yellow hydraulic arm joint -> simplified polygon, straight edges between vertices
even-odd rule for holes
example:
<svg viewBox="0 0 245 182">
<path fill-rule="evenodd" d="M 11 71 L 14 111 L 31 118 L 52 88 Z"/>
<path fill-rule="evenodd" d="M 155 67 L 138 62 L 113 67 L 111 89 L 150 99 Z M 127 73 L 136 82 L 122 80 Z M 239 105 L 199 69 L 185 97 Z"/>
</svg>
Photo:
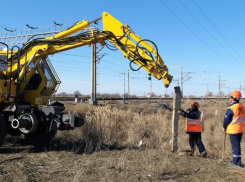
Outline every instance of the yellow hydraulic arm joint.
<svg viewBox="0 0 245 182">
<path fill-rule="evenodd" d="M 103 30 L 102 34 L 116 47 L 123 52 L 124 57 L 129 58 L 132 62 L 136 64 L 141 68 L 142 68 L 157 79 L 163 79 L 164 85 L 166 87 L 168 87 L 172 80 L 172 76 L 168 74 L 168 69 L 164 62 L 161 58 L 158 52 L 156 45 L 152 41 L 143 39 L 134 33 L 128 25 L 124 25 L 108 13 L 104 12 L 102 15 L 103 26 Z M 146 42 L 151 42 L 155 47 L 148 43 Z M 113 38 L 110 33 L 110 31 L 114 36 Z"/>
<path fill-rule="evenodd" d="M 89 22 L 87 21 L 83 21 L 85 20 L 81 21 L 75 24 L 74 26 L 67 30 L 59 33 L 54 36 L 53 38 L 56 39 L 62 38 L 66 37 L 70 35 L 86 28 L 90 26 Z"/>
<path fill-rule="evenodd" d="M 94 20 L 89 22 L 84 20 L 80 21 L 76 23 L 71 27 L 66 30 L 61 32 L 57 34 L 52 37 L 48 37 L 45 39 L 58 39 L 68 37 L 68 36 L 78 32 L 85 29 L 86 28 L 88 28 L 91 24 L 96 22 L 102 18 L 103 17 L 100 17 Z"/>
</svg>

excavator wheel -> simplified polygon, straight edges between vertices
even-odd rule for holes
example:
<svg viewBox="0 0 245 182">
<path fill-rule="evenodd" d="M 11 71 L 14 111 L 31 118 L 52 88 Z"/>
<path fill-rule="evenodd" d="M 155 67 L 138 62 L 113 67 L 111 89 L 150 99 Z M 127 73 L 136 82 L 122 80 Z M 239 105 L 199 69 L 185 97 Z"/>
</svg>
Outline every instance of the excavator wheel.
<svg viewBox="0 0 245 182">
<path fill-rule="evenodd" d="M 6 123 L 3 117 L 2 116 L 1 114 L 0 117 L 0 147 L 4 144 L 6 135 L 7 134 Z"/>
</svg>

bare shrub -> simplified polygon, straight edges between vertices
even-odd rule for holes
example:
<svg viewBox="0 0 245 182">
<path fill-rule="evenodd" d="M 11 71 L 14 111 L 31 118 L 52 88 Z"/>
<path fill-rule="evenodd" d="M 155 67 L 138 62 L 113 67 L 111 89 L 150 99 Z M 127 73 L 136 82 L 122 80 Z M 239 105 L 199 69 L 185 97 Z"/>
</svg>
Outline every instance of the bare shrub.
<svg viewBox="0 0 245 182">
<path fill-rule="evenodd" d="M 83 103 L 75 104 L 68 104 L 66 107 L 68 112 L 76 112 L 85 118 L 85 125 L 81 128 L 75 129 L 74 131 L 60 132 L 56 137 L 66 141 L 80 143 L 84 151 L 89 153 L 100 149 L 104 146 L 114 146 L 114 148 L 126 147 L 131 148 L 137 147 L 140 141 L 142 141 L 141 147 L 165 150 L 170 150 L 171 138 L 172 128 L 171 130 L 172 111 L 159 107 L 161 104 L 144 103 L 137 102 L 124 105 L 116 103 L 108 104 L 104 106 L 93 106 Z M 203 142 L 209 155 L 220 157 L 223 151 L 224 135 L 222 128 L 224 115 L 229 105 L 229 101 L 200 101 L 200 110 L 203 114 L 202 121 L 203 130 L 202 135 Z M 180 116 L 179 125 L 179 136 L 178 140 L 180 149 L 189 149 L 188 136 L 185 130 L 185 118 Z M 193 100 L 188 99 L 182 101 L 182 109 L 188 109 L 193 101 Z M 225 156 L 231 156 L 231 149 L 228 137 L 226 139 L 226 145 Z M 245 146 L 243 142 L 241 146 Z M 166 104 L 170 107 L 170 104 Z"/>
<path fill-rule="evenodd" d="M 171 115 L 170 111 L 166 110 L 164 115 L 163 113 L 163 109 L 155 108 L 153 113 L 152 109 L 151 112 L 146 114 L 146 108 L 142 108 L 145 112 L 137 112 L 131 107 L 128 109 L 119 105 L 118 107 L 102 106 L 104 107 L 94 106 L 90 106 L 85 104 L 81 104 L 73 105 L 71 104 L 66 107 L 68 112 L 75 111 L 81 115 L 84 115 L 85 120 L 85 124 L 81 129 L 77 129 L 74 131 L 59 132 L 56 138 L 58 138 L 70 142 L 79 142 L 85 146 L 85 151 L 89 151 L 98 150 L 101 145 L 109 146 L 122 147 L 136 147 L 141 140 L 143 141 L 143 146 L 150 148 L 164 148 L 163 145 L 167 146 L 169 142 L 170 131 Z"/>
</svg>

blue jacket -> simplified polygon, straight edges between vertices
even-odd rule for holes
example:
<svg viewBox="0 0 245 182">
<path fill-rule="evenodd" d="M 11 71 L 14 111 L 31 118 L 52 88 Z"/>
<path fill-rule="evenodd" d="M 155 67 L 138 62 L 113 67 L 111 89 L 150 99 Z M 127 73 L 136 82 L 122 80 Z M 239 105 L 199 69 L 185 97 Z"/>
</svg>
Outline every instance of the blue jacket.
<svg viewBox="0 0 245 182">
<path fill-rule="evenodd" d="M 225 115 L 223 123 L 223 127 L 226 131 L 228 125 L 230 124 L 233 118 L 233 114 L 234 115 L 232 110 L 229 108 L 228 108 Z M 239 101 L 235 101 L 231 103 L 230 106 L 235 105 L 233 104 L 239 103 Z"/>
<path fill-rule="evenodd" d="M 189 112 L 185 111 L 183 111 L 182 117 L 183 116 L 190 119 L 199 119 L 200 117 L 200 112 L 197 107 L 193 107 L 195 108 L 191 108 L 190 107 Z"/>
</svg>

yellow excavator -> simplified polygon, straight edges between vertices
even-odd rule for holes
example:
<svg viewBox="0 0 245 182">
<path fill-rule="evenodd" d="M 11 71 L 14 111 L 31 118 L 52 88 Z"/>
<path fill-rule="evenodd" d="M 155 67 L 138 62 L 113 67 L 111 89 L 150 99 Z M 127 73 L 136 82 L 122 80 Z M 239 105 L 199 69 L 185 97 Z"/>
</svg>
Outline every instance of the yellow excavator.
<svg viewBox="0 0 245 182">
<path fill-rule="evenodd" d="M 55 102 L 51 104 L 47 104 L 49 99 L 57 90 L 61 82 L 50 61 L 47 56 L 64 51 L 87 45 L 98 43 L 111 49 L 113 47 L 118 49 L 123 53 L 123 57 L 128 58 L 130 67 L 134 71 L 143 69 L 158 80 L 162 79 L 165 87 L 168 87 L 172 80 L 172 76 L 168 74 L 168 69 L 160 56 L 156 45 L 151 41 L 147 39 L 143 39 L 134 33 L 128 25 L 124 25 L 108 13 L 103 12 L 101 17 L 89 22 L 84 20 L 76 23 L 71 27 L 65 30 L 48 37 L 40 38 L 31 37 L 21 48 L 17 46 L 9 47 L 5 42 L 0 42 L 0 113 L 0 146 L 2 146 L 5 140 L 6 134 L 17 136 L 23 134 L 28 139 L 32 139 L 34 142 L 48 140 L 52 138 L 58 130 L 69 130 L 83 125 L 83 119 L 72 114 L 64 113 L 65 108 L 63 104 L 59 102 Z M 103 27 L 102 31 L 89 27 L 98 21 L 102 21 Z M 135 70 L 135 65 L 138 66 Z"/>
</svg>

